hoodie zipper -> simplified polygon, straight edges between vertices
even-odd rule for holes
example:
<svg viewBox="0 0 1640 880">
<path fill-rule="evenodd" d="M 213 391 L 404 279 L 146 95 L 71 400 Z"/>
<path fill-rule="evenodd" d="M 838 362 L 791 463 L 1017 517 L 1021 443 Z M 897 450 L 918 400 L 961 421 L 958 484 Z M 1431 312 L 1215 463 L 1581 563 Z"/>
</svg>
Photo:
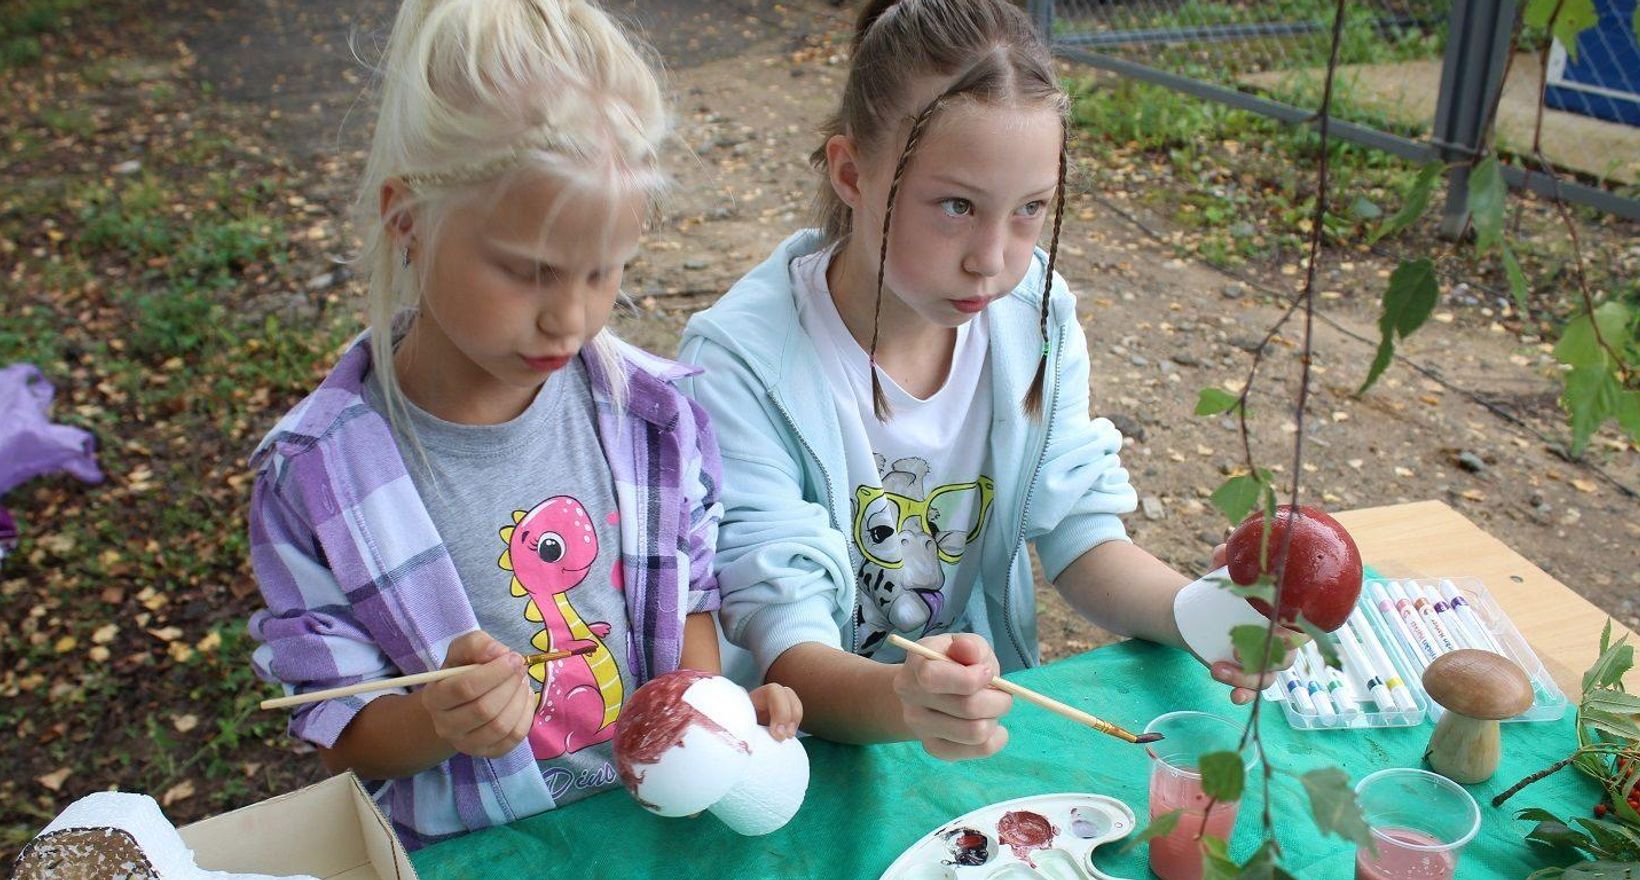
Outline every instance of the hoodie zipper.
<svg viewBox="0 0 1640 880">
<path fill-rule="evenodd" d="M 1034 493 L 1051 439 L 1054 422 L 1053 417 L 1060 388 L 1057 379 L 1057 369 L 1055 369 L 1052 391 L 1043 412 L 1046 426 L 1022 506 L 1020 521 L 1009 562 L 1008 575 L 1005 581 L 1003 599 L 1003 617 L 1004 627 L 1017 653 L 1028 665 L 1034 653 L 1024 650 L 1022 637 L 1016 631 L 1012 617 L 1012 593 L 1017 557 L 1024 540 L 1024 533 Z M 1064 330 L 1062 326 L 1058 329 L 1055 351 L 1063 351 Z M 1048 366 L 1057 368 L 1056 363 Z"/>
<path fill-rule="evenodd" d="M 820 471 L 825 484 L 828 512 L 833 528 L 843 529 L 836 519 L 838 509 L 833 491 L 833 481 L 825 463 L 799 430 L 796 421 L 771 389 L 766 395 L 785 420 L 792 434 L 813 460 Z M 858 625 L 853 608 L 846 608 L 845 614 L 849 622 L 849 642 L 851 653 L 857 648 L 857 631 Z M 854 549 L 850 546 L 850 572 L 857 568 L 853 556 Z M 851 589 L 858 589 L 851 580 L 850 585 Z"/>
</svg>

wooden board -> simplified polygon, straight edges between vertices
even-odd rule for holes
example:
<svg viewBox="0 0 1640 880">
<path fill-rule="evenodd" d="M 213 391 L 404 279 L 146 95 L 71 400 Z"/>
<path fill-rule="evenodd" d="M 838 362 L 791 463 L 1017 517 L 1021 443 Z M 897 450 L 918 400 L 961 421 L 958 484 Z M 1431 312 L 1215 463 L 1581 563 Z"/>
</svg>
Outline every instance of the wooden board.
<svg viewBox="0 0 1640 880">
<path fill-rule="evenodd" d="M 1609 616 L 1441 501 L 1420 502 L 1339 512 L 1333 515 L 1351 532 L 1366 562 L 1388 577 L 1476 577 L 1482 580 L 1574 705 L 1581 693 L 1581 675 L 1597 659 L 1600 633 Z M 1632 670 L 1624 680 L 1630 692 L 1640 692 L 1640 670 Z M 1613 620 L 1613 638 L 1631 631 Z M 1630 643 L 1640 645 L 1640 640 L 1630 634 Z"/>
</svg>

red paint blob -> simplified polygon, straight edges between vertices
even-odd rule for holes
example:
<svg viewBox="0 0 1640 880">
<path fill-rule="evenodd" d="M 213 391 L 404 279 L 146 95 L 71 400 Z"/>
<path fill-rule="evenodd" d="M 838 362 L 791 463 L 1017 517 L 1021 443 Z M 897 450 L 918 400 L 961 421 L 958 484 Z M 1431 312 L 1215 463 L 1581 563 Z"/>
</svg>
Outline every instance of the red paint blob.
<svg viewBox="0 0 1640 880">
<path fill-rule="evenodd" d="M 1001 844 L 1009 846 L 1016 857 L 1034 868 L 1036 863 L 1029 856 L 1033 850 L 1048 848 L 1060 830 L 1040 814 L 1028 811 L 1010 811 L 1003 815 L 997 825 L 998 840 Z"/>
</svg>

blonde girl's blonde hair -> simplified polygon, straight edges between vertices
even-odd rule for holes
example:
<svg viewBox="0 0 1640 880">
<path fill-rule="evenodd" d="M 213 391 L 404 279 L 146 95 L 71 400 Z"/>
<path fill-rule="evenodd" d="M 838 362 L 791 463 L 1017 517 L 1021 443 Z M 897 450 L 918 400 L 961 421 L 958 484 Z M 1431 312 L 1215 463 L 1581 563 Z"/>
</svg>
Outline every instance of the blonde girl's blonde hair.
<svg viewBox="0 0 1640 880">
<path fill-rule="evenodd" d="M 907 169 L 931 123 L 945 111 L 964 102 L 1006 107 L 1041 106 L 1055 110 L 1060 118 L 1061 142 L 1052 231 L 1038 321 L 1044 343 L 1037 371 L 1021 407 L 1033 418 L 1040 417 L 1048 354 L 1049 301 L 1064 207 L 1068 98 L 1055 75 L 1051 51 L 1042 43 L 1024 12 L 1005 0 L 868 0 L 857 22 L 850 67 L 839 109 L 822 128 L 822 146 L 811 155 L 811 163 L 822 175 L 817 206 L 824 244 L 844 242 L 853 231 L 853 212 L 831 187 L 825 141 L 838 134 L 849 136 L 863 155 L 879 154 L 903 140 L 894 168 L 883 222 L 876 295 L 879 313 L 891 220 L 896 196 Z M 870 354 L 874 409 L 880 421 L 891 415 L 875 364 L 877 321 L 874 317 Z M 943 83 L 940 92 L 924 106 L 910 106 L 915 91 L 931 76 Z"/>
<path fill-rule="evenodd" d="M 621 194 L 638 190 L 654 196 L 666 183 L 657 155 L 671 128 L 655 67 L 604 11 L 583 0 L 405 0 L 399 8 L 379 71 L 380 109 L 355 208 L 363 238 L 361 261 L 368 284 L 367 306 L 373 362 L 393 422 L 404 425 L 404 404 L 392 362 L 396 319 L 419 302 L 428 260 L 410 261 L 391 233 L 402 212 L 414 213 L 418 253 L 429 255 L 449 209 L 474 199 L 500 198 L 518 174 L 543 174 L 562 187 Z M 625 373 L 617 340 L 606 328 L 589 343 L 591 354 L 614 389 L 617 403 L 625 403 Z M 396 178 L 410 191 L 391 217 L 380 216 L 382 186 Z"/>
</svg>

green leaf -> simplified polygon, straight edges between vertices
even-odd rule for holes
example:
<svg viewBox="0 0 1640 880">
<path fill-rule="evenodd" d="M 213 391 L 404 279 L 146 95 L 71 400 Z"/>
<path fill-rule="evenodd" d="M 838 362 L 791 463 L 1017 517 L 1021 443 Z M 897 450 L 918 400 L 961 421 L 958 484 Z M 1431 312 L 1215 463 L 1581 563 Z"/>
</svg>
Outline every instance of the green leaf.
<svg viewBox="0 0 1640 880">
<path fill-rule="evenodd" d="M 1468 196 L 1471 219 L 1477 235 L 1476 246 L 1478 252 L 1483 253 L 1502 241 L 1507 195 L 1507 187 L 1503 180 L 1499 164 L 1495 156 L 1489 155 L 1476 164 L 1468 179 Z"/>
<path fill-rule="evenodd" d="M 1640 392 L 1634 391 L 1623 391 L 1617 397 L 1615 415 L 1622 430 L 1632 439 L 1640 443 Z"/>
<path fill-rule="evenodd" d="M 1218 751 L 1205 754 L 1200 757 L 1198 769 L 1202 778 L 1203 791 L 1210 798 L 1223 802 L 1240 800 L 1244 785 L 1244 764 L 1240 755 L 1232 751 Z M 1214 809 L 1223 808 L 1217 804 Z"/>
<path fill-rule="evenodd" d="M 1268 626 L 1253 624 L 1243 624 L 1232 627 L 1231 638 L 1238 660 L 1245 671 L 1256 674 L 1283 667 L 1288 652 L 1287 645 L 1279 636 L 1271 640 Z"/>
<path fill-rule="evenodd" d="M 1200 416 L 1212 415 L 1227 412 L 1234 412 L 1240 408 L 1242 402 L 1240 397 L 1217 387 L 1207 387 L 1200 390 L 1194 414 Z"/>
<path fill-rule="evenodd" d="M 1312 811 L 1317 827 L 1326 833 L 1335 834 L 1360 846 L 1372 846 L 1371 833 L 1363 818 L 1347 773 L 1338 767 L 1326 767 L 1306 772 L 1300 779 L 1310 799 Z"/>
<path fill-rule="evenodd" d="M 1203 858 L 1203 867 L 1202 880 L 1237 880 L 1240 876 L 1240 868 L 1228 855 L 1228 845 L 1225 839 L 1210 835 L 1203 835 L 1200 841 Z"/>
<path fill-rule="evenodd" d="M 1633 739 L 1640 738 L 1640 728 L 1632 717 L 1614 714 L 1597 708 L 1584 708 L 1579 711 L 1578 718 L 1579 723 L 1621 739 Z M 1594 762 L 1598 766 L 1598 759 Z"/>
<path fill-rule="evenodd" d="M 1630 694 L 1615 690 L 1597 690 L 1585 696 L 1583 706 L 1618 714 L 1631 714 L 1640 713 L 1640 695 Z M 1639 725 L 1636 732 L 1640 732 Z"/>
<path fill-rule="evenodd" d="M 1602 651 L 1600 657 L 1585 673 L 1582 680 L 1582 689 L 1586 693 L 1595 687 L 1610 688 L 1616 686 L 1633 666 L 1633 647 L 1627 644 L 1626 637 L 1620 638 L 1616 644 L 1610 644 L 1609 639 L 1611 621 L 1609 617 L 1602 635 Z"/>
<path fill-rule="evenodd" d="M 1342 668 L 1337 651 L 1337 646 L 1333 639 L 1332 634 L 1307 620 L 1301 613 L 1296 621 L 1300 629 L 1309 636 L 1326 664 L 1334 668 Z"/>
<path fill-rule="evenodd" d="M 1640 862 L 1590 861 L 1568 866 L 1560 876 L 1562 880 L 1640 880 Z"/>
<path fill-rule="evenodd" d="M 1232 594 L 1249 599 L 1258 599 L 1274 607 L 1276 597 L 1273 579 L 1268 575 L 1263 575 L 1254 584 L 1243 586 L 1232 583 L 1228 588 Z"/>
<path fill-rule="evenodd" d="M 1571 820 L 1585 829 L 1592 842 L 1586 849 L 1598 858 L 1611 858 L 1627 860 L 1640 860 L 1640 834 L 1619 823 L 1595 818 L 1577 817 Z M 1640 880 L 1639 873 L 1636 880 Z"/>
<path fill-rule="evenodd" d="M 1501 246 L 1501 257 L 1510 286 L 1511 294 L 1519 314 L 1523 318 L 1528 317 L 1529 313 L 1528 301 L 1530 293 L 1527 281 L 1515 255 L 1505 242 Z"/>
<path fill-rule="evenodd" d="M 1565 385 L 1561 399 L 1562 406 L 1569 414 L 1573 433 L 1572 456 L 1580 456 L 1595 431 L 1606 421 L 1617 416 L 1623 392 L 1615 374 L 1605 366 L 1585 366 L 1575 368 L 1564 374 Z"/>
<path fill-rule="evenodd" d="M 1153 817 L 1148 825 L 1123 846 L 1121 851 L 1125 853 L 1132 850 L 1154 838 L 1166 837 L 1174 831 L 1183 815 L 1183 808 L 1169 811 Z"/>
<path fill-rule="evenodd" d="M 1368 239 L 1369 244 L 1374 243 L 1386 236 L 1404 230 L 1418 220 L 1426 210 L 1435 181 L 1439 178 L 1445 166 L 1439 162 L 1432 162 L 1422 167 L 1416 179 L 1404 194 L 1401 208 L 1387 221 L 1380 226 Z"/>
<path fill-rule="evenodd" d="M 1260 469 L 1254 474 L 1245 474 L 1232 477 L 1214 491 L 1210 499 L 1214 506 L 1221 510 L 1232 523 L 1239 524 L 1259 503 L 1260 494 L 1268 490 L 1272 475 L 1268 470 Z"/>
<path fill-rule="evenodd" d="M 1266 841 L 1250 859 L 1242 865 L 1239 876 L 1240 880 L 1293 880 L 1292 875 L 1281 867 L 1279 860 L 1280 853 L 1278 845 L 1274 839 Z"/>
<path fill-rule="evenodd" d="M 1383 216 L 1383 210 L 1375 203 L 1364 196 L 1357 195 L 1350 205 L 1349 210 L 1350 215 L 1358 220 L 1377 220 Z"/>
<path fill-rule="evenodd" d="M 1611 301 L 1596 307 L 1592 317 L 1586 313 L 1578 315 L 1565 326 L 1553 353 L 1559 362 L 1575 368 L 1580 367 L 1609 366 L 1609 356 L 1600 343 L 1601 339 L 1615 350 L 1620 350 L 1629 335 L 1628 329 L 1635 316 L 1631 308 L 1621 302 Z M 1597 338 L 1596 327 L 1600 331 Z"/>
<path fill-rule="evenodd" d="M 1577 41 L 1580 33 L 1598 22 L 1598 14 L 1592 0 L 1531 0 L 1526 9 L 1525 20 L 1528 25 L 1541 29 L 1547 27 L 1552 16 L 1554 20 L 1553 36 L 1561 42 L 1571 60 L 1576 61 L 1578 48 Z"/>
<path fill-rule="evenodd" d="M 1589 838 L 1581 832 L 1568 826 L 1547 812 L 1539 810 L 1538 813 L 1548 818 L 1539 818 L 1533 829 L 1526 834 L 1526 839 L 1552 848 L 1583 848 L 1590 844 Z M 1521 818 L 1535 818 L 1522 815 Z"/>
<path fill-rule="evenodd" d="M 1380 344 L 1366 379 L 1356 394 L 1362 394 L 1372 386 L 1393 360 L 1395 337 L 1405 338 L 1427 321 L 1439 298 L 1439 288 L 1432 261 L 1425 258 L 1411 261 L 1402 261 L 1393 273 L 1382 299 L 1383 310 L 1378 321 L 1381 335 Z"/>
</svg>

